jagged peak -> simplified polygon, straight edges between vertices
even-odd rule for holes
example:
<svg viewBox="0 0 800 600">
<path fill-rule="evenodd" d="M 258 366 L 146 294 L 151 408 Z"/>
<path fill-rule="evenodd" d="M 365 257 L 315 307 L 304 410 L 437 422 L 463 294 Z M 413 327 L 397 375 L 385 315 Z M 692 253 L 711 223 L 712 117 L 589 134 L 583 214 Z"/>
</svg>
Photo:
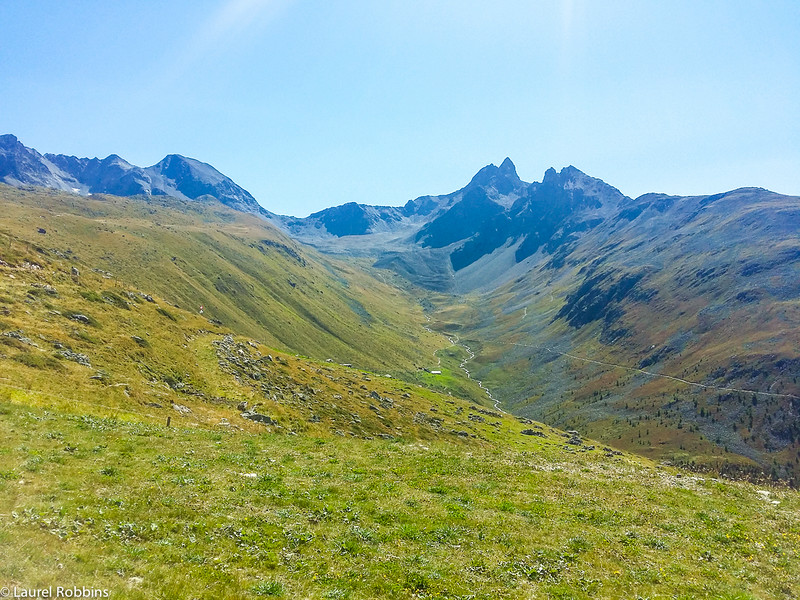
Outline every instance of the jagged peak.
<svg viewBox="0 0 800 600">
<path fill-rule="evenodd" d="M 548 168 L 545 172 L 542 183 L 562 184 L 568 181 L 573 181 L 582 178 L 596 179 L 587 175 L 582 171 L 572 165 L 564 167 L 559 171 L 557 171 L 552 167 Z"/>
<path fill-rule="evenodd" d="M 508 157 L 506 157 L 499 167 L 498 172 L 507 175 L 512 175 L 517 178 L 517 174 L 515 166 L 511 159 Z"/>
<path fill-rule="evenodd" d="M 559 178 L 558 174 L 554 168 L 550 166 L 545 172 L 543 178 L 542 183 L 555 183 Z"/>
<path fill-rule="evenodd" d="M 480 169 L 470 182 L 467 187 L 497 185 L 498 181 L 501 183 L 500 187 L 506 187 L 518 185 L 522 183 L 517 174 L 515 166 L 510 158 L 506 157 L 499 167 L 492 163 Z"/>
<path fill-rule="evenodd" d="M 586 174 L 572 165 L 562 168 L 560 175 L 565 176 L 584 175 Z"/>
</svg>

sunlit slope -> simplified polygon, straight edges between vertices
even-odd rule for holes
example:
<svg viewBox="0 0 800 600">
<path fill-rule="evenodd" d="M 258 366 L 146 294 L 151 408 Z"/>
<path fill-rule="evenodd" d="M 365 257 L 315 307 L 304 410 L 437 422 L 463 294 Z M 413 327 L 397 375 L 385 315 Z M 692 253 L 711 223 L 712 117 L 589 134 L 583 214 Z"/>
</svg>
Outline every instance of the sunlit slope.
<svg viewBox="0 0 800 600">
<path fill-rule="evenodd" d="M 215 201 L 189 203 L 163 198 L 81 197 L 43 190 L 23 191 L 4 186 L 0 187 L 0 259 L 13 264 L 13 253 L 23 248 L 33 248 L 33 263 L 53 265 L 68 272 L 73 265 L 84 275 L 93 271 L 117 286 L 130 285 L 195 313 L 203 306 L 203 316 L 266 343 L 311 356 L 393 372 L 413 369 L 413 364 L 429 356 L 442 341 L 422 330 L 424 319 L 420 308 L 402 292 L 343 264 L 318 257 L 314 252 L 291 241 L 262 219 L 224 207 Z"/>
<path fill-rule="evenodd" d="M 584 433 L 564 432 L 458 398 L 459 382 L 444 386 L 462 358 L 455 347 L 440 353 L 442 374 L 426 373 L 423 378 L 444 391 L 436 392 L 375 372 L 274 350 L 257 337 L 236 333 L 192 309 L 176 307 L 156 293 L 93 269 L 76 248 L 67 248 L 79 257 L 68 260 L 42 246 L 5 236 L 0 271 L 0 523 L 0 581 L 11 589 L 75 586 L 109 591 L 112 598 L 295 598 L 528 598 L 532 596 L 587 598 L 649 597 L 738 598 L 797 596 L 798 495 L 795 491 L 694 477 L 593 441 Z M 465 303 L 440 314 L 457 322 L 478 315 Z M 63 226 L 55 219 L 40 236 L 45 239 Z M 23 228 L 37 217 L 18 213 Z M 465 336 L 464 327 L 451 326 L 447 333 Z M 171 256 L 160 272 L 170 273 Z"/>
<path fill-rule="evenodd" d="M 687 198 L 651 196 L 638 199 L 621 217 L 574 238 L 553 256 L 543 254 L 528 272 L 490 294 L 470 296 L 461 306 L 469 308 L 469 314 L 440 313 L 440 327 L 461 325 L 463 337 L 480 350 L 474 362 L 477 373 L 513 411 L 563 427 L 573 427 L 644 454 L 673 460 L 783 477 L 796 477 L 800 455 L 800 256 L 798 241 L 800 200 L 757 189 L 744 189 L 714 196 Z"/>
<path fill-rule="evenodd" d="M 114 419 L 25 404 L 26 396 L 0 397 L 0 428 L 7 447 L 0 456 L 0 577 L 5 585 L 22 587 L 77 586 L 108 590 L 111 598 L 395 598 L 575 598 L 725 598 L 747 600 L 798 597 L 800 499 L 796 491 L 695 477 L 631 456 L 577 448 L 547 429 L 544 437 L 515 435 L 504 418 L 496 441 L 395 438 L 244 433 L 227 426 L 191 428 L 182 421 L 169 427 L 134 415 Z"/>
<path fill-rule="evenodd" d="M 491 440 L 512 432 L 522 440 L 523 423 L 443 392 L 439 393 L 388 376 L 329 361 L 311 359 L 277 351 L 252 338 L 239 336 L 201 315 L 168 304 L 161 298 L 91 272 L 77 275 L 57 264 L 51 264 L 22 249 L 11 266 L 9 252 L 0 268 L 0 392 L 8 400 L 83 413 L 119 416 L 182 426 L 218 426 L 222 421 L 234 430 L 273 431 L 366 437 L 469 440 Z"/>
</svg>

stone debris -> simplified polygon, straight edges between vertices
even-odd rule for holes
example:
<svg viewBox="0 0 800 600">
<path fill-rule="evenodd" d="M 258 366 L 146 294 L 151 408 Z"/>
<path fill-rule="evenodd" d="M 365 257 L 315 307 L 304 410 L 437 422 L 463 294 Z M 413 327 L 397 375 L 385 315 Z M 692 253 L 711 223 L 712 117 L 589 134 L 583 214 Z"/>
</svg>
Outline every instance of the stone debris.
<svg viewBox="0 0 800 600">
<path fill-rule="evenodd" d="M 49 295 L 54 296 L 58 295 L 56 288 L 48 284 L 32 283 L 31 286 L 32 288 L 40 290 Z"/>
<path fill-rule="evenodd" d="M 521 431 L 522 436 L 523 435 L 535 436 L 544 438 L 547 436 L 541 431 L 540 431 L 532 429 L 525 429 Z"/>
<path fill-rule="evenodd" d="M 268 426 L 277 425 L 278 423 L 269 416 L 260 414 L 253 411 L 246 411 L 241 413 L 242 417 L 251 421 L 261 423 Z"/>
<path fill-rule="evenodd" d="M 499 413 L 472 405 L 468 408 L 473 411 L 488 416 L 502 419 L 503 415 Z"/>
<path fill-rule="evenodd" d="M 427 425 L 435 429 L 440 429 L 443 423 L 443 419 L 436 417 L 432 417 L 422 412 L 416 412 L 413 419 L 414 423 Z"/>
<path fill-rule="evenodd" d="M 39 346 L 29 338 L 25 336 L 23 330 L 18 330 L 16 331 L 9 331 L 2 334 L 4 336 L 10 338 L 15 339 L 24 344 L 34 347 L 38 348 Z"/>
<path fill-rule="evenodd" d="M 61 351 L 57 354 L 68 360 L 73 361 L 84 366 L 91 367 L 91 364 L 88 356 L 84 354 L 80 353 L 76 353 L 66 349 Z"/>
</svg>

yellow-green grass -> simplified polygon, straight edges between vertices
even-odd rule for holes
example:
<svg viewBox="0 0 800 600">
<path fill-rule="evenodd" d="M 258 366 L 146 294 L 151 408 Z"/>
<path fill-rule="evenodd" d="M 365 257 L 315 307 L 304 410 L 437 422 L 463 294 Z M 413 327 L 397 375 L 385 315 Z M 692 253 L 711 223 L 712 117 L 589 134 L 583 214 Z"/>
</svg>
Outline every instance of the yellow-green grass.
<svg viewBox="0 0 800 600">
<path fill-rule="evenodd" d="M 84 198 L 46 190 L 26 191 L 0 186 L 0 260 L 13 265 L 27 260 L 53 271 L 70 272 L 72 265 L 79 269 L 81 278 L 96 271 L 110 285 L 134 288 L 196 313 L 202 305 L 205 318 L 217 320 L 233 330 L 273 346 L 322 359 L 331 358 L 373 370 L 410 371 L 441 345 L 441 339 L 423 330 L 424 317 L 417 301 L 396 287 L 379 281 L 360 270 L 316 254 L 312 249 L 299 246 L 261 218 L 231 210 L 215 202 L 179 203 L 170 199 L 98 197 Z"/>
<path fill-rule="evenodd" d="M 0 421 L 4 442 L 0 456 L 0 584 L 30 589 L 57 586 L 107 589 L 114 598 L 302 598 L 794 598 L 799 593 L 800 498 L 796 492 L 689 476 L 633 457 L 572 450 L 547 429 L 548 439 L 526 436 L 519 446 L 501 441 L 390 440 L 253 433 L 220 428 L 165 427 L 136 419 L 114 419 L 26 405 L 19 399 L 0 402 Z"/>
</svg>

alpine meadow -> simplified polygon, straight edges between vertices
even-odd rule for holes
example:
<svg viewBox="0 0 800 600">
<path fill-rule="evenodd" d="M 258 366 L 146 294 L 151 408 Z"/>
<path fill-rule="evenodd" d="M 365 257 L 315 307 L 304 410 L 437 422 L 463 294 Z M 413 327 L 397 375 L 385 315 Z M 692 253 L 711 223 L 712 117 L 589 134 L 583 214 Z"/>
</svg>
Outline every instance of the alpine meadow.
<svg viewBox="0 0 800 600">
<path fill-rule="evenodd" d="M 523 182 L 510 158 L 482 169 L 463 187 L 449 194 L 418 197 L 399 207 L 348 203 L 300 218 L 274 214 L 213 166 L 175 154 L 144 169 L 114 155 L 101 160 L 40 153 L 8 134 L 0 137 L 0 293 L 0 585 L 22 598 L 60 587 L 88 598 L 665 598 L 788 599 L 800 596 L 800 353 L 800 198 L 749 187 L 702 197 L 647 194 L 634 199 L 574 167 L 546 170 L 541 182 Z"/>
</svg>

